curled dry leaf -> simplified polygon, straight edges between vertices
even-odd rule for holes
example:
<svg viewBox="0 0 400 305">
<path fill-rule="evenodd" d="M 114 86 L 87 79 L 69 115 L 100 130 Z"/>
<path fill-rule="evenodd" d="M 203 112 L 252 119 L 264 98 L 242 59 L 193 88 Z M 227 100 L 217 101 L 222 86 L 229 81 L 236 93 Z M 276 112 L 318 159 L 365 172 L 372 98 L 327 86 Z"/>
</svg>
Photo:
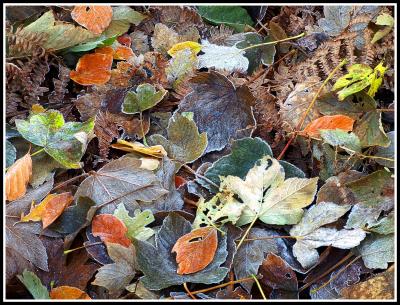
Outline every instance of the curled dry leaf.
<svg viewBox="0 0 400 305">
<path fill-rule="evenodd" d="M 102 214 L 94 217 L 92 223 L 92 234 L 96 237 L 100 237 L 104 243 L 110 242 L 111 243 L 116 243 L 126 247 L 128 247 L 131 245 L 131 241 L 127 238 L 126 234 L 128 230 L 124 223 L 116 217 L 110 214 Z"/>
<path fill-rule="evenodd" d="M 54 288 L 50 291 L 50 298 L 53 299 L 92 299 L 86 293 L 78 288 L 74 287 L 66 286 L 62 286 Z"/>
<path fill-rule="evenodd" d="M 29 151 L 25 156 L 17 160 L 8 170 L 6 174 L 5 180 L 6 196 L 6 200 L 12 201 L 20 198 L 24 196 L 26 192 L 27 186 L 28 183 L 32 174 L 32 161 Z"/>
<path fill-rule="evenodd" d="M 113 56 L 110 54 L 95 53 L 93 54 L 86 54 L 79 59 L 76 69 L 70 72 L 70 78 L 77 83 L 87 86 L 90 85 L 100 85 L 104 84 L 110 80 L 111 76 L 111 68 L 113 60 Z"/>
<path fill-rule="evenodd" d="M 129 152 L 135 152 L 154 157 L 163 159 L 162 158 L 167 155 L 167 153 L 164 148 L 160 145 L 158 145 L 147 147 L 142 144 L 143 143 L 137 142 L 129 142 L 124 140 L 118 139 L 116 144 L 112 144 L 111 147 L 117 149 L 118 149 Z"/>
<path fill-rule="evenodd" d="M 330 130 L 339 129 L 347 131 L 353 131 L 353 125 L 355 120 L 347 116 L 343 115 L 334 115 L 332 116 L 324 116 L 310 122 L 301 133 L 308 136 L 313 137 L 319 137 L 320 135 L 319 130 Z"/>
<path fill-rule="evenodd" d="M 181 275 L 194 273 L 204 269 L 208 265 L 212 262 L 216 252 L 218 243 L 217 230 L 211 227 L 194 229 L 193 231 L 179 238 L 173 247 L 171 252 L 177 252 L 176 260 L 178 264 L 177 273 Z"/>
<path fill-rule="evenodd" d="M 83 26 L 87 29 L 94 34 L 100 34 L 108 27 L 111 22 L 113 14 L 113 10 L 112 10 L 111 6 L 75 6 L 71 13 L 71 17 L 79 24 Z"/>
<path fill-rule="evenodd" d="M 49 194 L 40 204 L 33 207 L 28 215 L 22 217 L 21 220 L 22 222 L 33 221 L 38 221 L 42 220 L 43 225 L 43 229 L 47 228 L 51 224 L 59 217 L 66 207 L 68 207 L 73 201 L 73 196 L 68 192 L 60 194 Z"/>
</svg>

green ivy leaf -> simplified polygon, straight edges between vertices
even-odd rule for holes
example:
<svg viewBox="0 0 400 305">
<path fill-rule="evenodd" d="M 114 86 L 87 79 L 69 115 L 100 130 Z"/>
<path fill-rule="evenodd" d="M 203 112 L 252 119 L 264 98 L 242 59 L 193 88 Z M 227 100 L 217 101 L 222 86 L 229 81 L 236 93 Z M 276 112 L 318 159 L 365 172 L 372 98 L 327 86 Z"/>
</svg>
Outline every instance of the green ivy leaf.
<svg viewBox="0 0 400 305">
<path fill-rule="evenodd" d="M 114 215 L 122 221 L 123 221 L 128 230 L 127 237 L 133 240 L 134 238 L 145 241 L 151 237 L 155 233 L 153 229 L 144 227 L 153 222 L 155 219 L 151 211 L 152 210 L 145 210 L 141 213 L 140 209 L 136 209 L 134 213 L 136 215 L 133 217 L 129 216 L 129 214 L 124 205 L 125 204 L 120 203 L 114 213 Z"/>
<path fill-rule="evenodd" d="M 208 21 L 213 24 L 219 25 L 220 24 L 224 24 L 234 29 L 238 32 L 243 32 L 246 25 L 252 26 L 254 23 L 252 19 L 245 9 L 239 6 L 229 6 L 229 9 L 225 6 L 198 6 L 198 11 L 201 16 Z"/>
<path fill-rule="evenodd" d="M 156 91 L 155 87 L 149 84 L 145 83 L 138 86 L 135 93 L 131 91 L 127 93 L 127 94 L 122 105 L 122 112 L 128 114 L 133 114 L 142 112 L 153 107 L 157 104 L 163 99 L 167 92 L 163 87 L 160 91 Z"/>
<path fill-rule="evenodd" d="M 45 112 L 33 115 L 27 120 L 15 120 L 16 125 L 18 130 L 23 137 L 30 142 L 36 145 L 43 147 L 46 152 L 62 165 L 68 168 L 80 168 L 79 162 L 86 149 L 89 137 L 94 127 L 94 118 L 83 123 L 77 122 L 71 122 L 65 123 L 63 116 L 58 110 L 49 110 Z"/>
<path fill-rule="evenodd" d="M 22 282 L 34 298 L 35 299 L 50 299 L 50 297 L 47 288 L 42 284 L 41 280 L 37 277 L 35 273 L 28 271 L 25 269 L 22 274 L 22 277 L 21 275 L 17 275 L 18 279 Z"/>
</svg>

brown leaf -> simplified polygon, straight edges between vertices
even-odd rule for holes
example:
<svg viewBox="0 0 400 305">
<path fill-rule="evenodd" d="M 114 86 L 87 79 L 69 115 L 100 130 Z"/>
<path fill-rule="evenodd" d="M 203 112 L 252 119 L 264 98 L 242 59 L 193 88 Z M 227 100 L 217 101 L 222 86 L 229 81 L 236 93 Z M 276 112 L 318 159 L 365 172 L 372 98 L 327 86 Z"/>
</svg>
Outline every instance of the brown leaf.
<svg viewBox="0 0 400 305">
<path fill-rule="evenodd" d="M 233 290 L 234 291 L 230 290 L 232 289 L 226 288 L 217 292 L 216 297 L 218 299 L 251 299 L 252 296 L 248 293 L 241 287 L 240 286 Z"/>
<path fill-rule="evenodd" d="M 270 287 L 274 289 L 280 289 L 292 291 L 297 291 L 298 287 L 297 279 L 296 274 L 292 269 L 282 258 L 278 256 L 273 253 L 269 253 L 263 262 L 260 268 L 259 273 L 263 275 L 261 282 Z"/>
<path fill-rule="evenodd" d="M 53 288 L 50 292 L 50 298 L 53 299 L 91 299 L 85 292 L 75 287 L 65 286 L 61 286 L 59 287 Z"/>
<path fill-rule="evenodd" d="M 20 218 L 22 222 L 33 221 L 38 221 L 42 220 L 43 225 L 43 229 L 45 229 L 59 217 L 66 207 L 68 207 L 73 201 L 73 196 L 68 192 L 64 193 L 58 194 L 50 194 L 39 204 L 32 208 L 29 214 Z"/>
<path fill-rule="evenodd" d="M 323 129 L 326 130 L 326 129 L 330 130 L 339 129 L 347 131 L 353 131 L 353 125 L 355 120 L 350 117 L 343 115 L 334 115 L 332 116 L 324 116 L 317 119 L 309 123 L 301 133 L 302 134 L 307 135 L 311 137 L 319 137 L 319 130 Z"/>
<path fill-rule="evenodd" d="M 217 249 L 218 239 L 216 229 L 211 227 L 197 229 L 179 238 L 170 252 L 177 252 L 176 260 L 178 264 L 178 268 L 177 273 L 181 275 L 194 273 L 204 269 L 213 259 Z"/>
<path fill-rule="evenodd" d="M 111 243 L 117 243 L 128 248 L 131 244 L 131 240 L 125 236 L 128 230 L 124 223 L 116 217 L 110 214 L 102 214 L 94 217 L 92 223 L 92 232 L 93 236 L 97 237 L 98 235 L 104 243 L 110 242 Z"/>
<path fill-rule="evenodd" d="M 102 85 L 109 81 L 111 76 L 111 68 L 113 60 L 113 56 L 110 54 L 94 53 L 92 54 L 86 54 L 80 58 L 77 64 L 76 69 L 70 72 L 70 78 L 77 83 L 85 86 L 92 85 Z"/>
<path fill-rule="evenodd" d="M 24 196 L 26 192 L 27 186 L 28 183 L 32 174 L 32 160 L 29 151 L 25 156 L 17 160 L 8 170 L 6 174 L 5 180 L 6 196 L 6 200 L 12 201 L 20 198 Z"/>
<path fill-rule="evenodd" d="M 75 6 L 71 13 L 71 17 L 79 24 L 83 26 L 93 33 L 96 34 L 100 34 L 107 28 L 110 23 L 112 19 L 113 12 L 111 6 Z"/>
<path fill-rule="evenodd" d="M 345 287 L 340 292 L 343 298 L 348 299 L 394 299 L 394 264 L 388 270 L 382 273 L 377 274 L 371 278 L 366 281 L 358 283 L 349 287 Z"/>
</svg>

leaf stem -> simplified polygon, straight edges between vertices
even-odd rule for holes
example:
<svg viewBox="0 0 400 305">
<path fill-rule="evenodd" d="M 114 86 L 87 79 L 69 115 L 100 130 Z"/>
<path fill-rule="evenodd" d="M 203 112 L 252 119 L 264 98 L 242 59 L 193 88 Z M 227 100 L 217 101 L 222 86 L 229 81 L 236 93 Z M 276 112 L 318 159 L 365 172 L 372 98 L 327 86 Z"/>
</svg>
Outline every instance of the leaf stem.
<svg viewBox="0 0 400 305">
<path fill-rule="evenodd" d="M 197 173 L 191 168 L 187 165 L 181 162 L 181 161 L 177 161 L 181 163 L 182 167 L 183 167 L 189 171 L 189 172 L 202 179 L 208 183 L 212 185 L 218 189 L 219 189 L 219 186 L 209 179 L 202 175 Z"/>
<path fill-rule="evenodd" d="M 254 279 L 261 294 L 264 300 L 268 300 L 267 299 L 261 286 L 257 278 L 254 274 L 250 275 L 253 277 L 251 278 L 255 278 Z"/>
<path fill-rule="evenodd" d="M 187 293 L 192 299 L 196 300 L 196 298 L 192 293 L 187 286 L 187 285 L 186 281 L 184 284 L 183 282 L 183 286 Z"/>
<path fill-rule="evenodd" d="M 226 283 L 220 284 L 215 286 L 200 290 L 190 292 L 194 295 L 195 294 L 196 294 L 208 292 L 214 290 L 221 288 L 238 283 L 244 282 L 247 281 L 254 280 L 254 278 L 252 277 L 246 277 L 248 278 L 244 278 L 234 281 L 230 281 Z"/>
<path fill-rule="evenodd" d="M 305 34 L 306 33 L 302 33 L 296 36 L 286 38 L 279 40 L 257 44 L 246 47 L 242 49 L 239 50 L 241 51 L 245 51 L 250 49 L 259 47 L 269 45 L 276 44 L 282 42 L 299 38 L 304 36 Z"/>
<path fill-rule="evenodd" d="M 344 59 L 336 66 L 321 85 L 320 87 L 314 96 L 303 116 L 301 120 L 296 127 L 296 129 L 292 136 L 284 148 L 281 152 L 277 159 L 278 160 L 282 159 L 286 151 L 289 147 L 290 145 L 296 137 L 298 132 L 300 131 L 303 125 L 308 114 L 314 105 L 319 95 L 328 82 L 340 68 L 348 62 L 347 59 Z"/>
<path fill-rule="evenodd" d="M 245 233 L 241 239 L 238 245 L 237 246 L 236 250 L 238 250 L 244 241 L 246 237 L 249 233 L 250 230 L 253 226 L 258 218 L 258 214 L 257 213 L 253 220 L 248 227 Z"/>
<path fill-rule="evenodd" d="M 76 176 L 61 183 L 55 186 L 52 190 L 53 192 L 56 189 L 60 188 L 74 181 L 79 179 L 80 178 L 89 176 L 89 174 L 87 173 L 83 173 L 83 174 Z"/>
<path fill-rule="evenodd" d="M 84 248 L 96 245 L 103 244 L 103 242 L 96 242 L 89 244 L 80 246 L 80 247 L 75 248 L 63 251 L 64 255 L 68 254 L 74 251 Z"/>
<path fill-rule="evenodd" d="M 32 157 L 44 151 L 44 148 L 42 148 L 37 151 L 31 154 L 31 158 Z"/>
<path fill-rule="evenodd" d="M 261 240 L 265 240 L 281 238 L 287 238 L 300 239 L 304 239 L 304 236 L 283 236 L 275 235 L 277 236 L 272 236 L 256 238 L 245 239 L 242 241 L 250 241 Z"/>
<path fill-rule="evenodd" d="M 141 130 L 143 137 L 143 141 L 144 145 L 148 147 L 148 146 L 145 135 L 144 131 L 143 122 L 143 118 L 142 111 L 139 112 L 140 120 Z"/>
</svg>

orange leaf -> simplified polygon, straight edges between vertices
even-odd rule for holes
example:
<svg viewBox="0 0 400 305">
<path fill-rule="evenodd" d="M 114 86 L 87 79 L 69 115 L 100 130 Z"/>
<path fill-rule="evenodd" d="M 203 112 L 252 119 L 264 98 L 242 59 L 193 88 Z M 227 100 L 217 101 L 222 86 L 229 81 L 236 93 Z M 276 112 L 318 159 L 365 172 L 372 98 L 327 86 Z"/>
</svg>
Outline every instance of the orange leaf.
<svg viewBox="0 0 400 305">
<path fill-rule="evenodd" d="M 78 288 L 74 287 L 66 286 L 58 286 L 60 287 L 53 288 L 50 292 L 50 298 L 53 299 L 91 299 L 86 293 Z"/>
<path fill-rule="evenodd" d="M 324 116 L 310 122 L 300 134 L 307 135 L 311 137 L 319 137 L 319 130 L 323 130 L 330 129 L 328 130 L 341 129 L 347 131 L 353 131 L 353 125 L 355 120 L 347 116 L 343 115 L 334 115 L 332 116 Z"/>
<path fill-rule="evenodd" d="M 114 49 L 110 46 L 105 46 L 103 47 L 97 48 L 95 49 L 95 53 L 105 54 L 113 56 L 114 54 Z"/>
<path fill-rule="evenodd" d="M 187 183 L 187 179 L 186 181 L 183 177 L 179 176 L 175 176 L 175 187 L 178 188 L 183 185 Z"/>
<path fill-rule="evenodd" d="M 76 71 L 70 71 L 70 78 L 77 83 L 84 85 L 100 85 L 104 84 L 110 80 L 111 74 L 111 68 L 113 60 L 113 56 L 109 54 L 93 53 L 95 54 L 86 54 L 80 58 L 76 67 Z"/>
<path fill-rule="evenodd" d="M 110 214 L 102 214 L 94 217 L 92 223 L 92 233 L 95 237 L 99 236 L 103 242 L 117 243 L 125 247 L 129 247 L 131 245 L 131 241 L 126 236 L 128 229 L 122 221 L 116 217 Z"/>
<path fill-rule="evenodd" d="M 107 46 L 95 49 L 95 53 L 98 53 L 112 55 L 114 59 L 121 60 L 127 60 L 134 55 L 133 50 L 129 47 L 128 47 L 121 45 L 116 45 L 115 47 Z"/>
<path fill-rule="evenodd" d="M 126 34 L 123 35 L 118 37 L 117 40 L 119 43 L 125 46 L 130 47 L 132 42 L 132 40 L 130 36 Z"/>
<path fill-rule="evenodd" d="M 181 275 L 186 274 L 194 273 L 204 269 L 208 265 L 212 262 L 217 249 L 218 239 L 216 229 L 211 227 L 197 229 L 179 238 L 170 252 L 177 252 L 176 260 L 178 264 L 178 268 L 177 273 Z"/>
<path fill-rule="evenodd" d="M 75 6 L 71 14 L 72 19 L 89 30 L 91 32 L 95 34 L 101 34 L 109 25 L 112 19 L 113 12 L 111 6 Z"/>
<path fill-rule="evenodd" d="M 50 194 L 39 204 L 32 208 L 29 214 L 21 218 L 21 222 L 34 221 L 38 221 L 42 220 L 43 228 L 44 229 L 54 222 L 62 213 L 65 209 L 67 207 L 72 203 L 74 198 L 69 192 L 58 194 Z"/>
<path fill-rule="evenodd" d="M 25 156 L 17 160 L 8 170 L 6 174 L 5 180 L 6 196 L 6 200 L 12 201 L 20 198 L 24 196 L 26 192 L 27 185 L 29 181 L 32 174 L 32 160 L 29 151 Z"/>
</svg>

